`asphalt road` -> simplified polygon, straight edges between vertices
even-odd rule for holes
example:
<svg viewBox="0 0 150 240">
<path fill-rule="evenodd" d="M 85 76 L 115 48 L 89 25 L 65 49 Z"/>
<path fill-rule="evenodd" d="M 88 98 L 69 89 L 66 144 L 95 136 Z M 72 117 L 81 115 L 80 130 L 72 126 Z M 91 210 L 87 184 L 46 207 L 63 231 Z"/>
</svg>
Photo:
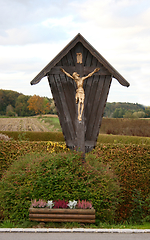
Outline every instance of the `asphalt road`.
<svg viewBox="0 0 150 240">
<path fill-rule="evenodd" d="M 150 240 L 150 233 L 0 233 L 0 240 L 43 240 Z"/>
</svg>

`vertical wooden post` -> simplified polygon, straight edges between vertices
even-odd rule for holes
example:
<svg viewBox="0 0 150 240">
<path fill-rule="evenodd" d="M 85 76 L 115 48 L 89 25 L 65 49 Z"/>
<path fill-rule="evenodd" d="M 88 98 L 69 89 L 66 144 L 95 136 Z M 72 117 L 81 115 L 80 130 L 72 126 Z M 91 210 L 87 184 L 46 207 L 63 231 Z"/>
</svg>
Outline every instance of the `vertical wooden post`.
<svg viewBox="0 0 150 240">
<path fill-rule="evenodd" d="M 76 117 L 76 129 L 77 143 L 76 141 L 77 145 L 77 151 L 82 153 L 82 161 L 84 164 L 85 160 L 85 131 L 84 114 L 84 109 L 82 115 L 82 119 L 80 122 L 78 119 L 78 114 Z M 84 66 L 82 62 L 82 56 L 79 62 L 78 60 L 76 63 L 76 70 L 81 77 L 83 76 L 84 72 Z M 76 49 L 77 53 L 76 52 L 77 56 L 79 53 L 81 57 L 83 54 L 83 49 L 80 44 L 78 48 Z M 76 104 L 76 113 L 78 113 L 78 104 Z"/>
<path fill-rule="evenodd" d="M 85 162 L 85 130 L 84 119 L 84 115 L 83 113 L 82 120 L 83 121 L 79 121 L 77 118 L 76 123 L 76 129 L 77 141 L 76 139 L 77 143 L 76 141 L 77 147 L 77 151 L 82 153 L 82 161 Z"/>
</svg>

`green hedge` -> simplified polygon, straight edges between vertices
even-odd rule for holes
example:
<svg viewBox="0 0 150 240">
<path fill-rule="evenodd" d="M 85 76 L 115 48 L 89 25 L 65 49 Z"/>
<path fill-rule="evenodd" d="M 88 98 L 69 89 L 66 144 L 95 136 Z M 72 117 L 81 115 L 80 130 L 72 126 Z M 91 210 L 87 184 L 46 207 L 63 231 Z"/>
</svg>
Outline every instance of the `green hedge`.
<svg viewBox="0 0 150 240">
<path fill-rule="evenodd" d="M 135 144 L 139 145 L 137 144 L 144 145 L 150 145 L 150 137 L 143 137 L 133 136 L 117 135 L 100 134 L 99 133 L 98 139 L 98 143 L 104 143 L 121 144 Z"/>
<path fill-rule="evenodd" d="M 65 141 L 62 132 L 23 132 L 15 131 L 17 132 L 5 131 L 0 131 L 0 133 L 4 134 L 8 136 L 14 140 L 21 141 L 25 140 L 28 141 L 48 141 L 63 142 Z M 114 143 L 131 144 L 129 143 L 136 144 L 141 144 L 150 145 L 150 138 L 148 137 L 129 136 L 119 135 L 103 134 L 99 134 L 98 139 L 97 138 L 98 143 Z"/>
<path fill-rule="evenodd" d="M 36 154 L 34 153 L 23 156 L 13 163 L 7 172 L 5 173 L 0 182 L 1 198 L 0 206 L 3 211 L 5 218 L 18 223 L 27 220 L 29 217 L 29 208 L 31 203 L 31 199 L 57 200 L 59 199 L 72 200 L 77 199 L 91 201 L 96 211 L 96 216 L 98 220 L 112 222 L 117 205 L 116 199 L 117 193 L 119 190 L 119 185 L 113 172 L 109 167 L 102 162 L 98 161 L 97 158 L 92 155 L 88 155 L 86 158 L 86 163 L 82 164 L 82 154 L 70 153 L 53 154 L 43 153 Z"/>
<path fill-rule="evenodd" d="M 95 162 L 104 163 L 107 167 L 108 173 L 110 169 L 112 172 L 112 176 L 117 175 L 117 180 L 120 184 L 120 190 L 117 196 L 116 200 L 117 208 L 114 215 L 115 220 L 120 222 L 121 221 L 131 220 L 134 221 L 141 220 L 142 218 L 150 213 L 150 150 L 149 146 L 143 145 L 136 145 L 132 144 L 128 145 L 118 144 L 98 144 L 95 150 L 93 150 L 91 154 L 86 154 L 87 160 L 90 155 L 90 158 L 95 157 Z M 54 144 L 50 143 L 49 148 L 47 142 L 11 141 L 6 142 L 0 142 L 0 160 L 1 176 L 5 171 L 12 163 L 15 164 L 16 160 L 22 156 L 21 160 L 22 159 L 26 158 L 26 154 L 34 152 L 39 152 L 42 156 L 43 154 L 51 156 L 51 152 L 55 150 L 63 152 L 63 145 L 59 144 Z M 67 171 L 68 173 L 70 170 L 70 166 Z M 54 157 L 53 159 L 54 163 L 55 161 Z M 29 185 L 29 189 L 32 191 Z"/>
<path fill-rule="evenodd" d="M 47 142 L 38 142 L 20 141 L 10 141 L 4 142 L 6 141 L 0 141 L 0 177 L 1 177 L 4 171 L 8 168 L 10 164 L 20 156 L 30 152 L 34 152 L 36 151 L 38 152 L 47 151 Z"/>
<path fill-rule="evenodd" d="M 31 131 L 26 132 L 14 131 L 15 132 L 7 131 L 0 131 L 0 133 L 4 134 L 8 136 L 14 140 L 19 140 L 19 141 L 23 140 L 32 141 L 54 141 L 63 142 L 64 140 L 63 134 L 60 132 L 29 132 Z"/>
<path fill-rule="evenodd" d="M 94 151 L 93 154 L 99 158 L 105 163 L 108 163 L 116 174 L 121 185 L 121 190 L 118 196 L 119 201 L 118 204 L 118 209 L 116 213 L 116 220 L 120 221 L 128 219 L 135 221 L 140 221 L 143 215 L 150 213 L 150 147 L 145 145 L 136 145 L 132 144 L 128 145 L 114 144 L 105 144 L 101 145 L 98 145 Z"/>
<path fill-rule="evenodd" d="M 47 153 L 56 152 L 63 152 L 68 150 L 64 142 L 61 143 L 49 141 L 50 142 L 43 141 L 39 142 L 23 141 L 0 141 L 0 179 L 4 171 L 6 171 L 10 164 L 11 164 L 19 157 L 28 153 L 35 152 L 49 152 Z"/>
</svg>

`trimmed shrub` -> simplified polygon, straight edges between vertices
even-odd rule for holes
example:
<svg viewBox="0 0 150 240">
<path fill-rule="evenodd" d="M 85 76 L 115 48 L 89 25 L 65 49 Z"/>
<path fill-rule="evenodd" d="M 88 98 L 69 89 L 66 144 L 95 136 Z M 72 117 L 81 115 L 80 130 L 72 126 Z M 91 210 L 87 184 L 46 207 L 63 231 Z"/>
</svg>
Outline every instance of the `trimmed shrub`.
<svg viewBox="0 0 150 240">
<path fill-rule="evenodd" d="M 91 202 L 96 211 L 97 220 L 112 222 L 117 205 L 116 198 L 117 193 L 119 190 L 119 185 L 116 178 L 113 173 L 108 164 L 106 165 L 99 159 L 90 154 L 86 156 L 86 163 L 82 165 L 82 157 L 79 153 L 61 153 L 57 154 L 39 153 L 26 154 L 13 163 L 3 176 L 0 183 L 1 195 L 1 200 L 0 205 L 3 211 L 5 219 L 10 219 L 11 221 L 20 222 L 28 219 L 29 209 L 31 203 L 31 199 L 37 199 L 50 200 L 48 199 L 72 200 L 85 199 Z"/>
<path fill-rule="evenodd" d="M 25 153 L 38 152 L 43 152 L 56 153 L 69 151 L 69 150 L 64 142 L 51 142 L 53 141 L 47 142 L 43 141 L 41 142 L 37 142 L 19 141 L 11 141 L 7 142 L 3 141 L 0 141 L 0 179 L 3 173 L 9 166 L 14 161 L 20 156 L 27 154 Z"/>
<path fill-rule="evenodd" d="M 120 184 L 120 189 L 116 199 L 116 204 L 117 208 L 114 215 L 114 210 L 113 208 L 114 219 L 119 222 L 128 220 L 129 221 L 135 221 L 137 215 L 140 216 L 140 219 L 144 218 L 147 219 L 150 212 L 150 186 L 150 160 L 150 150 L 149 146 L 144 145 L 126 144 L 125 145 L 116 143 L 118 144 L 98 144 L 94 151 L 90 154 L 86 154 L 86 162 L 90 157 L 91 159 L 90 163 L 91 167 L 94 161 L 95 165 L 97 162 L 102 163 L 102 161 L 106 167 L 108 165 L 109 174 L 111 172 L 115 174 Z M 56 153 L 67 151 L 65 147 L 64 143 L 44 142 L 35 142 L 23 141 L 19 142 L 11 141 L 6 142 L 1 140 L 0 145 L 0 166 L 1 176 L 5 172 L 8 167 L 15 162 L 18 157 L 22 156 L 22 157 L 28 153 L 37 152 L 37 150 L 42 157 L 44 153 L 47 157 L 53 156 L 52 152 L 58 152 Z M 39 199 L 40 196 L 33 197 Z M 78 198 L 83 200 L 86 198 Z M 90 201 L 90 198 L 85 200 Z M 97 208 L 97 212 L 99 212 L 98 207 Z M 55 162 L 54 158 L 51 159 Z M 93 167 L 96 169 L 96 165 Z M 55 181 L 55 179 L 50 179 Z M 68 200 L 72 199 L 66 198 Z M 97 174 L 96 170 L 95 174 Z M 47 200 L 52 198 L 48 198 Z"/>
<path fill-rule="evenodd" d="M 105 164 L 109 164 L 117 176 L 120 183 L 121 188 L 118 197 L 118 207 L 116 213 L 115 219 L 119 222 L 125 220 L 131 221 L 129 220 L 135 221 L 136 217 L 132 217 L 138 215 L 140 219 L 146 216 L 150 210 L 150 206 L 147 202 L 147 197 L 150 193 L 150 150 L 149 146 L 140 145 L 126 145 L 114 144 L 112 145 L 108 144 L 103 145 L 98 145 L 94 151 L 93 154 L 102 160 Z"/>
<path fill-rule="evenodd" d="M 146 137 L 150 137 L 150 123 L 149 119 L 139 119 L 121 118 L 103 118 L 100 130 L 100 133 L 111 134 L 116 135 L 120 135 L 137 136 Z"/>
<path fill-rule="evenodd" d="M 20 141 L 22 142 L 16 141 L 0 141 L 0 178 L 1 178 L 3 173 L 13 162 L 14 161 L 20 156 L 25 155 L 26 153 L 38 151 L 38 152 L 42 152 L 42 151 L 46 152 L 47 150 L 47 142 L 36 142 Z"/>
<path fill-rule="evenodd" d="M 8 135 L 11 138 L 13 138 L 13 140 L 17 140 L 21 141 L 19 140 L 36 141 L 52 141 L 61 142 L 65 141 L 62 133 L 60 132 L 34 132 L 26 131 L 28 132 L 14 131 L 15 132 L 11 131 L 0 131 L 0 133 Z"/>
</svg>

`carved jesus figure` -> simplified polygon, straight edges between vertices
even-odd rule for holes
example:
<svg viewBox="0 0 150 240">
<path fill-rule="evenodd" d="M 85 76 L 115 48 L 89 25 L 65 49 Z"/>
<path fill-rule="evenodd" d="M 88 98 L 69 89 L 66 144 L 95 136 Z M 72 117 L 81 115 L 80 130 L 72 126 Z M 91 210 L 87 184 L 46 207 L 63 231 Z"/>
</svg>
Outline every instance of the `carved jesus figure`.
<svg viewBox="0 0 150 240">
<path fill-rule="evenodd" d="M 69 77 L 73 79 L 76 83 L 77 87 L 75 99 L 76 99 L 76 103 L 78 103 L 78 120 L 81 121 L 82 119 L 82 115 L 84 107 L 84 100 L 85 96 L 84 92 L 83 85 L 84 80 L 92 76 L 92 75 L 100 70 L 100 68 L 96 68 L 93 72 L 89 73 L 88 75 L 84 77 L 80 77 L 80 75 L 76 72 L 75 72 L 71 75 L 68 73 L 62 68 L 61 67 L 61 71 L 67 75 Z"/>
</svg>

